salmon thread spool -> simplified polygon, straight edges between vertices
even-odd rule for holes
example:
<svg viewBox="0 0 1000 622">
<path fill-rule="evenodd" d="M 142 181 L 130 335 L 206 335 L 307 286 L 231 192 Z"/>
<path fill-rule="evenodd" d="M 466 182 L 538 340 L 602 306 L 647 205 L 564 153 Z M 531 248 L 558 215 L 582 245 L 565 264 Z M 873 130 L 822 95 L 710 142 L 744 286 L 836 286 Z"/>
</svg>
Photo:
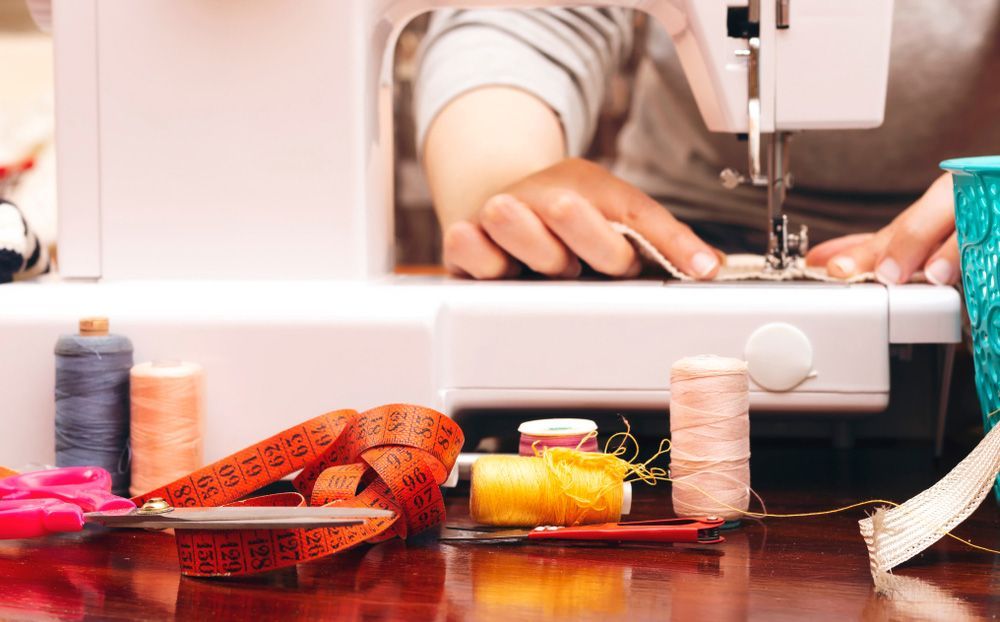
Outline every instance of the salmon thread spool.
<svg viewBox="0 0 1000 622">
<path fill-rule="evenodd" d="M 158 361 L 135 365 L 131 371 L 131 401 L 132 495 L 138 495 L 175 480 L 203 466 L 203 369 L 195 363 L 174 361 Z"/>
</svg>

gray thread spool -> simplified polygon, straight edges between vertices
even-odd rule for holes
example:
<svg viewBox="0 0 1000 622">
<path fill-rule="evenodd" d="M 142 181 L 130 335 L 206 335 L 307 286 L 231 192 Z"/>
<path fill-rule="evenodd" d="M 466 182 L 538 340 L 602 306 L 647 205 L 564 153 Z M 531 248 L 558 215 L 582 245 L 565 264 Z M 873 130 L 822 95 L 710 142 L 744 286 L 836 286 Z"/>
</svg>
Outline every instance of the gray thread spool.
<svg viewBox="0 0 1000 622">
<path fill-rule="evenodd" d="M 55 433 L 57 466 L 100 466 L 112 475 L 113 493 L 128 496 L 130 470 L 128 452 L 129 426 L 129 373 L 133 363 L 133 346 L 128 338 L 108 333 L 108 320 L 104 318 L 86 318 L 81 320 L 79 334 L 61 336 L 55 347 L 56 382 L 55 387 L 56 412 Z"/>
</svg>

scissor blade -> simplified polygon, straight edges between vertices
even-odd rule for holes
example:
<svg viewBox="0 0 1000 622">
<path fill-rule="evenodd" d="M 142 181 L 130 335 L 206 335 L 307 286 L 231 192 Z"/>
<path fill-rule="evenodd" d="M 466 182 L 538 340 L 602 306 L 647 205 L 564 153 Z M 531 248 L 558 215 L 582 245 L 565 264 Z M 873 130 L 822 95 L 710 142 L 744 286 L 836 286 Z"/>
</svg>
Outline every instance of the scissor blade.
<svg viewBox="0 0 1000 622">
<path fill-rule="evenodd" d="M 161 514 L 142 514 L 135 510 L 118 510 L 87 513 L 87 517 L 104 517 L 118 519 L 152 518 L 152 517 L 178 521 L 193 520 L 211 520 L 216 521 L 287 518 L 359 518 L 363 519 L 374 518 L 390 518 L 395 515 L 392 511 L 369 508 L 330 506 L 296 507 L 225 506 L 213 507 L 176 508 Z"/>
<path fill-rule="evenodd" d="M 444 541 L 465 542 L 472 542 L 479 541 L 486 542 L 519 541 L 524 539 L 528 536 L 528 531 L 520 530 L 479 531 L 445 528 L 441 530 L 440 540 Z"/>
<path fill-rule="evenodd" d="M 222 521 L 190 519 L 186 520 L 166 520 L 158 516 L 148 516 L 144 517 L 128 517 L 133 520 L 125 521 L 103 517 L 90 518 L 88 522 L 95 522 L 108 527 L 146 529 L 182 529 L 227 530 L 284 529 L 306 529 L 326 527 L 337 527 L 364 523 L 365 519 L 359 518 L 294 518 L 227 520 Z"/>
<path fill-rule="evenodd" d="M 279 507 L 237 506 L 210 508 L 176 508 L 164 514 L 141 514 L 135 510 L 119 510 L 104 512 L 85 513 L 86 520 L 112 527 L 129 527 L 158 529 L 167 528 L 206 528 L 217 523 L 221 528 L 246 529 L 260 524 L 264 528 L 280 528 L 278 524 L 296 526 L 326 526 L 361 523 L 370 518 L 390 518 L 396 515 L 391 511 L 367 508 L 335 507 Z"/>
</svg>

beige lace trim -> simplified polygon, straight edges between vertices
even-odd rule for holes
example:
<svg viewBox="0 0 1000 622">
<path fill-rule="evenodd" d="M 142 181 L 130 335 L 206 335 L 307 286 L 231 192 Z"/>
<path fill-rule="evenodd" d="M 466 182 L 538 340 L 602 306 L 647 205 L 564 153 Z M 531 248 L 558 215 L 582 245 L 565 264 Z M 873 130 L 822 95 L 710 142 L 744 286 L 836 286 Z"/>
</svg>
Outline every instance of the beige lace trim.
<svg viewBox="0 0 1000 622">
<path fill-rule="evenodd" d="M 885 581 L 884 575 L 900 564 L 919 554 L 957 526 L 973 513 L 990 491 L 1000 468 L 1000 424 L 993 429 L 965 459 L 935 485 L 895 508 L 880 508 L 870 517 L 858 522 L 869 551 L 871 571 L 877 585 Z"/>
</svg>

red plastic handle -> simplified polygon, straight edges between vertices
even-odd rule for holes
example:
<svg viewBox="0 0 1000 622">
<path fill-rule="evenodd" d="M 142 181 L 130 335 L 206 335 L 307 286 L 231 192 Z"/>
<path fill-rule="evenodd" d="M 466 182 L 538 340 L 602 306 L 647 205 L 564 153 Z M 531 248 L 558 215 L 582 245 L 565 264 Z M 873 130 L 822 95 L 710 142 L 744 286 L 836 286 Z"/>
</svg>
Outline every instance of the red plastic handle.
<svg viewBox="0 0 1000 622">
<path fill-rule="evenodd" d="M 695 521 L 686 519 L 675 521 L 668 520 L 660 521 L 641 521 L 633 523 L 610 523 L 569 527 L 539 527 L 528 533 L 528 540 L 567 540 L 617 542 L 636 542 L 659 543 L 686 542 L 721 542 L 722 538 L 706 540 L 702 537 L 702 530 L 717 529 L 724 521 Z"/>
<path fill-rule="evenodd" d="M 54 533 L 80 531 L 84 524 L 83 511 L 77 505 L 54 499 L 22 499 L 20 500 L 0 500 L 0 539 L 15 539 L 42 536 Z"/>
</svg>

